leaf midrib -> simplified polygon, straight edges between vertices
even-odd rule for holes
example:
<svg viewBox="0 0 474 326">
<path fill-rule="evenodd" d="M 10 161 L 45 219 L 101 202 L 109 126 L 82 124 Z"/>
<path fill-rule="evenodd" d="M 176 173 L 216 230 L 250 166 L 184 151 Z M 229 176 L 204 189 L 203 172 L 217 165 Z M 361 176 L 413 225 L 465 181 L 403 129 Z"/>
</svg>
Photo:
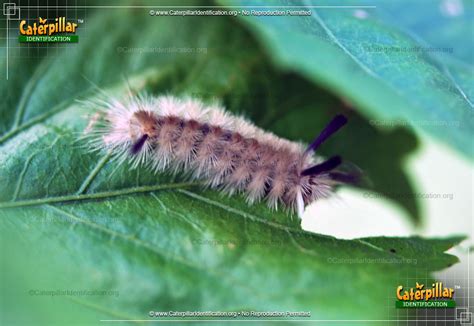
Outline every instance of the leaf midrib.
<svg viewBox="0 0 474 326">
<path fill-rule="evenodd" d="M 181 183 L 167 184 L 148 186 L 132 187 L 109 191 L 91 193 L 79 194 L 74 194 L 61 196 L 40 198 L 34 199 L 5 202 L 0 202 L 0 209 L 5 208 L 25 207 L 30 206 L 36 206 L 45 204 L 70 202 L 81 201 L 91 199 L 102 199 L 138 193 L 148 192 L 186 187 L 190 187 L 198 185 L 197 183 L 189 182 L 185 182 Z"/>
<path fill-rule="evenodd" d="M 173 190 L 187 196 L 205 203 L 209 205 L 217 207 L 226 211 L 231 214 L 241 216 L 254 222 L 257 222 L 269 227 L 287 232 L 290 234 L 302 235 L 317 238 L 323 238 L 337 240 L 333 237 L 328 235 L 314 233 L 277 223 L 268 220 L 245 212 L 235 208 L 210 199 L 182 188 L 191 188 L 199 185 L 199 183 L 187 182 L 183 183 L 179 183 L 159 185 L 125 188 L 118 190 L 93 193 L 67 195 L 63 196 L 51 197 L 20 201 L 4 202 L 0 202 L 0 209 L 13 208 L 32 206 L 38 206 L 48 204 L 62 203 L 82 201 L 92 199 L 104 199 L 134 194 L 158 191 L 163 190 Z M 372 250 L 376 249 L 374 245 L 370 245 L 363 241 L 358 241 L 358 243 Z M 377 251 L 385 251 L 377 247 Z"/>
<path fill-rule="evenodd" d="M 38 206 L 48 204 L 52 204 L 83 201 L 93 199 L 105 199 L 122 196 L 150 192 L 175 189 L 177 192 L 205 203 L 222 209 L 232 214 L 241 216 L 255 222 L 265 223 L 265 225 L 285 231 L 291 231 L 299 234 L 312 235 L 313 233 L 308 232 L 266 220 L 266 219 L 250 214 L 235 208 L 220 203 L 192 192 L 182 189 L 185 188 L 192 188 L 201 184 L 192 182 L 179 183 L 123 188 L 118 190 L 80 194 L 74 194 L 62 196 L 50 197 L 27 200 L 23 200 L 6 202 L 0 202 L 0 209 L 25 207 L 32 206 Z M 325 235 L 317 235 L 333 239 L 333 237 Z"/>
</svg>

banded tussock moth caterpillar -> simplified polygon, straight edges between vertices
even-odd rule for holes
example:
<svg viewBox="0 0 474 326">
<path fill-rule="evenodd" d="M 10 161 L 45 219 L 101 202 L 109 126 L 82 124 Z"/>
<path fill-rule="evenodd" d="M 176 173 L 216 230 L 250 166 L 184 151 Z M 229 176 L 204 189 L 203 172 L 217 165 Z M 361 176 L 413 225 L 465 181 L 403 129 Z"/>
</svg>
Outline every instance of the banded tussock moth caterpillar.
<svg viewBox="0 0 474 326">
<path fill-rule="evenodd" d="M 91 149 L 109 152 L 121 162 L 131 160 L 133 168 L 142 165 L 157 172 L 168 171 L 186 173 L 191 180 L 199 180 L 209 187 L 221 190 L 229 194 L 244 193 L 249 204 L 265 199 L 269 207 L 277 209 L 279 204 L 291 212 L 297 212 L 301 218 L 305 206 L 318 199 L 330 196 L 335 185 L 343 183 L 354 183 L 358 177 L 356 173 L 338 171 L 342 159 L 338 156 L 334 156 L 324 161 L 315 155 L 316 149 L 328 138 L 346 124 L 347 120 L 343 115 L 337 115 L 333 119 L 307 148 L 299 143 L 280 138 L 273 134 L 262 130 L 243 118 L 229 113 L 217 105 L 207 105 L 196 99 L 167 96 L 156 97 L 140 96 L 131 96 L 126 100 L 113 98 L 93 103 L 94 107 L 98 107 L 103 116 L 88 132 L 89 142 Z"/>
</svg>

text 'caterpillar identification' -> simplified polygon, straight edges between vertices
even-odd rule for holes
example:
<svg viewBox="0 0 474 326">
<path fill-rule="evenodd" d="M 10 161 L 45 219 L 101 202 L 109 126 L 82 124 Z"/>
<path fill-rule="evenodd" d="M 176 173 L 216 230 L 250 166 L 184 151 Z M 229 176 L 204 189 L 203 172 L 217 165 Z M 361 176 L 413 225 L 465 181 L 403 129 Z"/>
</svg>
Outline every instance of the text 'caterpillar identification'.
<svg viewBox="0 0 474 326">
<path fill-rule="evenodd" d="M 87 130 L 87 136 L 93 137 L 90 143 L 92 149 L 109 152 L 121 162 L 128 159 L 136 166 L 143 165 L 156 171 L 184 172 L 193 180 L 201 180 L 209 187 L 219 189 L 229 194 L 244 193 L 249 204 L 266 198 L 269 207 L 277 209 L 279 203 L 289 210 L 302 216 L 305 206 L 320 198 L 329 197 L 334 186 L 341 183 L 354 183 L 356 175 L 335 170 L 341 163 L 341 159 L 338 155 L 323 161 L 314 155 L 315 150 L 328 138 L 348 121 L 343 115 L 337 115 L 308 147 L 304 148 L 301 144 L 280 138 L 269 132 L 265 132 L 244 119 L 230 114 L 218 106 L 208 105 L 190 98 L 131 96 L 128 100 L 110 99 L 93 103 L 103 112 L 102 117 L 94 122 L 93 130 Z"/>
</svg>

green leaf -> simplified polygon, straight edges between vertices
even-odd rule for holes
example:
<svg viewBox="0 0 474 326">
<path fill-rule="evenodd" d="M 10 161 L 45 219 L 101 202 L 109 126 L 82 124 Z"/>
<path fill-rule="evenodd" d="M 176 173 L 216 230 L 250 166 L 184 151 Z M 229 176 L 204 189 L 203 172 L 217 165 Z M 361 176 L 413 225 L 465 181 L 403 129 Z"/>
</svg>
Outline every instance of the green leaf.
<svg viewBox="0 0 474 326">
<path fill-rule="evenodd" d="M 59 57 L 41 61 L 37 67 L 37 59 L 26 59 L 19 55 L 11 57 L 10 80 L 0 90 L 4 102 L 0 107 L 0 145 L 19 133 L 59 112 L 79 98 L 86 97 L 94 92 L 94 84 L 104 88 L 137 73 L 146 73 L 149 78 L 142 87 L 153 93 L 167 93 L 192 95 L 206 99 L 216 98 L 221 100 L 228 109 L 245 115 L 263 128 L 274 131 L 280 136 L 309 143 L 338 111 L 343 111 L 350 119 L 350 126 L 339 135 L 330 140 L 321 149 L 321 154 L 328 156 L 339 154 L 358 165 L 372 182 L 372 189 L 401 205 L 415 225 L 422 222 L 419 206 L 414 197 L 403 195 L 416 192 L 402 167 L 403 161 L 418 146 L 415 137 L 405 130 L 379 131 L 354 112 L 341 106 L 340 100 L 294 75 L 280 73 L 268 64 L 267 58 L 247 33 L 226 18 L 216 18 L 211 25 L 188 16 L 185 24 L 175 27 L 173 17 L 143 20 L 141 15 L 125 15 L 121 12 L 103 14 L 97 19 L 91 18 L 84 24 L 88 31 L 80 36 L 81 42 L 74 45 Z M 131 29 L 122 25 L 107 33 L 105 41 L 98 44 L 90 35 L 99 35 L 104 28 L 121 20 L 136 28 Z M 10 173 L 7 184 L 15 188 L 18 174 Z M 200 30 L 200 38 L 193 37 L 189 30 Z M 377 152 L 381 157 L 377 160 L 372 160 L 372 152 Z M 166 33 L 173 26 L 173 37 Z"/>
<path fill-rule="evenodd" d="M 472 34 L 462 32 L 472 29 L 474 10 L 472 2 L 464 1 L 459 5 L 462 11 L 442 15 L 439 6 L 430 6 L 423 2 L 403 1 L 372 1 L 363 5 L 373 4 L 376 8 L 362 9 L 312 8 L 312 16 L 296 17 L 287 15 L 281 16 L 240 16 L 242 20 L 261 42 L 275 63 L 282 68 L 299 73 L 321 86 L 346 99 L 376 126 L 381 127 L 406 124 L 426 132 L 472 158 L 474 153 L 473 139 L 474 121 L 473 111 L 474 79 Z M 301 6 L 310 4 L 304 1 L 291 0 L 278 3 L 288 6 Z M 221 0 L 221 4 L 244 5 L 245 1 L 234 2 Z M 330 1 L 318 1 L 318 6 L 335 5 Z M 257 1 L 252 5 L 265 7 L 265 1 Z M 343 5 L 360 5 L 360 2 L 350 1 Z M 424 18 L 419 20 L 422 11 Z"/>
<path fill-rule="evenodd" d="M 124 11 L 88 15 L 87 30 L 77 47 L 41 62 L 12 58 L 9 82 L 0 86 L 5 99 L 0 108 L 2 133 L 0 151 L 0 234 L 2 253 L 1 292 L 2 324 L 25 323 L 46 324 L 91 323 L 104 319 L 148 319 L 148 311 L 191 310 L 255 310 L 311 311 L 313 319 L 336 318 L 386 318 L 386 298 L 393 295 L 402 275 L 440 270 L 458 260 L 443 251 L 461 241 L 461 237 L 427 240 L 419 238 L 373 238 L 358 240 L 343 240 L 302 231 L 297 220 L 282 213 L 273 213 L 262 204 L 248 207 L 240 196 L 228 198 L 167 174 L 155 175 L 144 169 L 133 170 L 127 165 L 118 165 L 105 156 L 89 153 L 77 140 L 93 112 L 75 101 L 98 96 L 89 79 L 112 94 L 123 94 L 128 86 L 118 77 L 123 74 L 134 90 L 154 93 L 191 94 L 208 99 L 217 97 L 232 111 L 246 114 L 259 125 L 294 139 L 309 140 L 328 118 L 335 100 L 297 77 L 278 73 L 266 63 L 266 58 L 248 35 L 227 19 L 202 20 L 198 18 L 187 18 L 177 25 L 175 18 L 143 19 L 142 14 Z M 157 43 L 162 48 L 206 48 L 208 53 L 170 53 L 142 51 Z M 304 125 L 296 132 L 292 120 L 299 119 L 291 107 L 302 108 L 318 125 Z M 289 80 L 306 89 L 304 96 L 292 95 L 284 102 L 280 91 Z M 99 35 L 107 26 L 112 26 L 103 42 L 98 42 L 90 35 Z M 325 148 L 328 153 L 342 144 L 328 142 Z M 354 113 L 356 124 L 366 128 L 368 124 Z M 60 294 L 65 291 L 87 290 L 89 294 Z M 307 110 L 314 102 L 322 107 L 318 112 Z M 400 146 L 400 158 L 410 151 Z M 422 265 L 415 265 L 413 259 L 425 259 Z M 371 128 L 370 137 L 381 134 Z M 96 294 L 97 290 L 108 290 L 107 294 Z M 141 52 L 125 52 L 118 47 Z M 392 160 L 394 168 L 401 162 Z M 29 313 L 21 313 L 27 305 Z"/>
<path fill-rule="evenodd" d="M 48 311 L 55 311 L 45 297 L 30 297 L 30 290 L 118 290 L 119 296 L 72 297 L 72 303 L 65 297 L 55 297 L 53 302 L 59 303 L 70 309 L 77 304 L 91 306 L 98 312 L 84 312 L 77 320 L 92 322 L 96 318 L 113 319 L 120 318 L 147 319 L 147 311 L 198 310 L 311 311 L 313 319 L 340 318 L 385 318 L 388 297 L 395 299 L 395 287 L 408 275 L 441 269 L 458 261 L 455 257 L 442 253 L 445 249 L 436 247 L 440 243 L 447 243 L 451 246 L 459 242 L 459 238 L 439 240 L 380 238 L 348 241 L 309 233 L 246 212 L 242 206 L 230 205 L 207 194 L 184 189 L 112 197 L 106 200 L 78 202 L 53 206 L 47 205 L 0 213 L 2 220 L 2 247 L 13 256 L 5 262 L 8 281 L 14 277 L 7 273 L 12 273 L 23 282 L 1 293 L 8 293 L 13 304 L 31 301 L 47 306 Z M 58 313 L 48 317 L 54 320 L 65 317 Z M 7 315 L 7 321 L 18 319 L 18 315 Z M 397 253 L 389 252 L 396 247 Z M 27 316 L 19 317 L 28 321 Z"/>
</svg>

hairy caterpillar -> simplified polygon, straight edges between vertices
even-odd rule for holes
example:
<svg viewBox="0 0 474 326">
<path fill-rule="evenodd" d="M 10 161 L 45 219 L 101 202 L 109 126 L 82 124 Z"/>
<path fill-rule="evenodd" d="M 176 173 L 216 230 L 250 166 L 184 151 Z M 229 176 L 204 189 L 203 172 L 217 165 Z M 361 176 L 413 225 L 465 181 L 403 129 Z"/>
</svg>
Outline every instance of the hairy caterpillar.
<svg viewBox="0 0 474 326">
<path fill-rule="evenodd" d="M 263 131 L 244 119 L 227 113 L 219 106 L 207 106 L 198 100 L 187 98 L 181 99 L 169 96 L 156 97 L 132 96 L 127 100 L 111 99 L 95 103 L 103 114 L 103 118 L 88 133 L 92 138 L 90 144 L 92 149 L 110 152 L 122 162 L 128 159 L 132 161 L 134 167 L 144 165 L 156 171 L 186 172 L 192 180 L 202 180 L 207 186 L 220 189 L 229 194 L 244 193 L 250 204 L 265 198 L 269 207 L 276 209 L 280 203 L 290 211 L 302 216 L 305 206 L 316 200 L 330 195 L 334 186 L 341 183 L 353 183 L 357 175 L 336 170 L 341 163 L 341 157 L 334 156 L 324 161 L 314 155 L 315 150 L 328 138 L 346 124 L 347 120 L 344 116 L 338 114 L 306 149 L 302 144 L 282 139 L 271 133 Z"/>
</svg>

